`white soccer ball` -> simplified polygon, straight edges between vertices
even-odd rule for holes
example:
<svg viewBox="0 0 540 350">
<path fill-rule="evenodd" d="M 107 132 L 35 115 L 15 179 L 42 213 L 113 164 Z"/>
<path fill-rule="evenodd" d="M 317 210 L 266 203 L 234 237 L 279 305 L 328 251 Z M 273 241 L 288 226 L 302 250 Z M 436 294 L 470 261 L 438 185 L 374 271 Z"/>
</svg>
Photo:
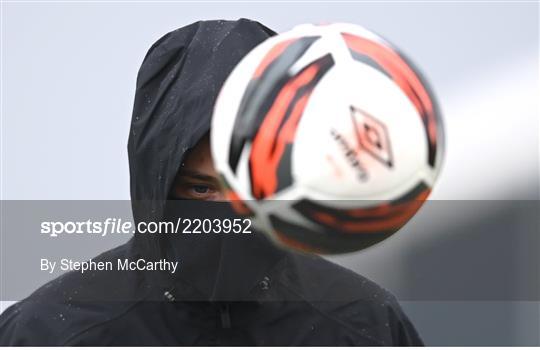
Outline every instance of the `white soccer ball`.
<svg viewBox="0 0 540 350">
<path fill-rule="evenodd" d="M 443 152 L 443 125 L 434 97 L 419 74 L 397 50 L 383 39 L 360 26 L 340 23 L 327 25 L 301 25 L 288 32 L 270 38 L 256 47 L 237 65 L 224 84 L 215 106 L 211 131 L 211 145 L 215 165 L 236 208 L 254 219 L 257 226 L 283 245 L 307 251 L 323 253 L 339 253 L 363 249 L 388 237 L 405 224 L 421 206 L 434 184 L 441 167 Z"/>
</svg>

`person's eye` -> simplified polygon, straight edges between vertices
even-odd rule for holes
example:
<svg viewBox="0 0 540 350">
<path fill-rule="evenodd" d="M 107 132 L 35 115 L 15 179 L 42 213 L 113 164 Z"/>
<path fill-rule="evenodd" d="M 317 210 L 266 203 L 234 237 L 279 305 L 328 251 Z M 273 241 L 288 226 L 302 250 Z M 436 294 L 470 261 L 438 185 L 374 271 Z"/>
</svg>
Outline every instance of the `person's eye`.
<svg viewBox="0 0 540 350">
<path fill-rule="evenodd" d="M 193 191 L 198 194 L 206 194 L 210 192 L 210 187 L 205 185 L 193 185 L 192 188 Z"/>
<path fill-rule="evenodd" d="M 206 200 L 213 200 L 218 196 L 220 192 L 219 188 L 215 185 L 210 183 L 190 181 L 180 181 L 175 184 L 172 190 L 172 197 L 177 198 L 187 199 Z"/>
</svg>

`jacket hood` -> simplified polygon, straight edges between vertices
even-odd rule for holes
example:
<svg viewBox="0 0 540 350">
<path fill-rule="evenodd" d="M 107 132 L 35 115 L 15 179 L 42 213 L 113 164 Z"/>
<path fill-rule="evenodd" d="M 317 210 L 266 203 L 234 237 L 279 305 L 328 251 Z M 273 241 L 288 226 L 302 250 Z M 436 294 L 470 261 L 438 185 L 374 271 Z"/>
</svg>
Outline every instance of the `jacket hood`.
<svg viewBox="0 0 540 350">
<path fill-rule="evenodd" d="M 245 19 L 234 21 L 200 21 L 168 33 L 156 42 L 149 50 L 138 73 L 134 107 L 128 145 L 133 215 L 136 222 L 169 220 L 170 209 L 176 201 L 167 201 L 169 191 L 187 151 L 191 148 L 209 131 L 214 104 L 220 89 L 228 75 L 239 61 L 257 45 L 276 33 L 259 23 Z M 138 234 L 133 240 L 135 252 L 151 259 L 172 258 L 184 262 L 180 274 L 173 279 L 187 281 L 210 299 L 220 299 L 225 295 L 232 299 L 247 290 L 260 274 L 280 258 L 281 252 L 260 235 L 251 240 L 197 237 L 192 239 L 181 237 L 172 239 L 158 235 Z M 244 253 L 248 249 L 253 249 L 253 269 L 245 269 Z M 171 276 L 151 274 L 155 283 L 171 283 Z M 243 267 L 246 271 L 246 285 L 233 276 Z M 230 285 L 236 286 L 231 291 Z"/>
<path fill-rule="evenodd" d="M 168 33 L 152 45 L 145 57 L 137 76 L 136 91 L 128 147 L 131 200 L 147 202 L 140 206 L 133 206 L 135 220 L 160 219 L 163 215 L 165 201 L 178 169 L 187 151 L 191 148 L 209 131 L 213 107 L 221 86 L 234 67 L 250 50 L 275 33 L 268 28 L 257 22 L 245 19 L 235 21 L 215 20 L 197 22 Z"/>
</svg>

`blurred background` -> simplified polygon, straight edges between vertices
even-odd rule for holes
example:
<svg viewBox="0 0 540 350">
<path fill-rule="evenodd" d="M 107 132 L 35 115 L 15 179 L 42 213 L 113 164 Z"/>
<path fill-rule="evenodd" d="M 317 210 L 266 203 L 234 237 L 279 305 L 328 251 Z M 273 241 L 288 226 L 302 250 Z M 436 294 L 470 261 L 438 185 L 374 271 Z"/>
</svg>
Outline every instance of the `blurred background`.
<svg viewBox="0 0 540 350">
<path fill-rule="evenodd" d="M 137 70 L 151 44 L 167 32 L 201 19 L 235 19 L 244 17 L 256 20 L 281 33 L 301 23 L 348 22 L 359 24 L 381 35 L 400 48 L 421 70 L 431 83 L 442 109 L 447 134 L 445 164 L 430 201 L 406 227 L 389 240 L 362 252 L 329 258 L 372 279 L 394 293 L 428 345 L 540 345 L 539 182 L 539 4 L 534 2 L 511 3 L 459 2 L 409 2 L 220 3 L 143 3 L 116 2 L 112 3 L 11 3 L 2 3 L 1 104 L 1 200 L 98 200 L 129 199 L 129 178 L 126 148 Z M 3 301 L 0 311 L 13 301 Z"/>
</svg>

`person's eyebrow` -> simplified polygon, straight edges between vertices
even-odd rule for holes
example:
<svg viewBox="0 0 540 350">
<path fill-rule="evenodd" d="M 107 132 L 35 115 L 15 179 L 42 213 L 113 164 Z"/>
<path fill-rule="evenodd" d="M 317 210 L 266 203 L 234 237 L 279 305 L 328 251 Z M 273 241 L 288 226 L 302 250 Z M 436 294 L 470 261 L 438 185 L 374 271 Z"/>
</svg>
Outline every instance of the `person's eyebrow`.
<svg viewBox="0 0 540 350">
<path fill-rule="evenodd" d="M 212 182 L 216 182 L 218 179 L 215 177 L 210 175 L 195 171 L 189 170 L 183 170 L 179 173 L 179 177 L 186 177 L 193 178 L 204 181 Z"/>
</svg>

